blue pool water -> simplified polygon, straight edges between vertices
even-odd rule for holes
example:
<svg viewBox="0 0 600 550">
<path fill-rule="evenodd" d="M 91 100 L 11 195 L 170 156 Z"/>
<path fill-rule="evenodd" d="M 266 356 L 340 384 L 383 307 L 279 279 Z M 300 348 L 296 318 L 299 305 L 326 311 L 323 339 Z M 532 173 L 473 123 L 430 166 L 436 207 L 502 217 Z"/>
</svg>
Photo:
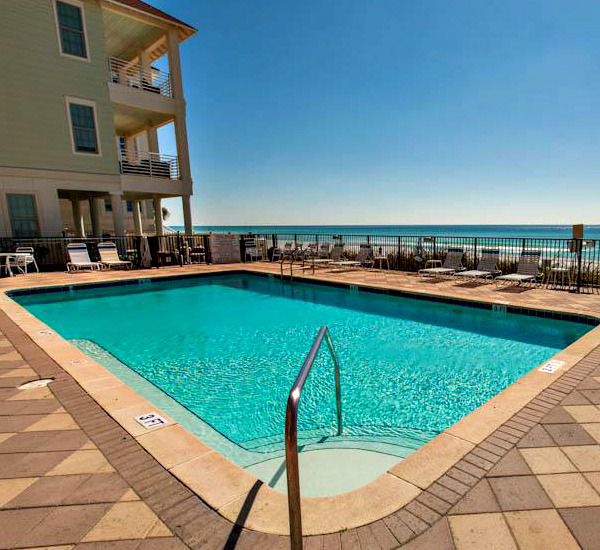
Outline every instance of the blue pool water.
<svg viewBox="0 0 600 550">
<path fill-rule="evenodd" d="M 344 422 L 343 447 L 377 441 L 414 449 L 491 398 L 537 365 L 590 330 L 588 325 L 313 284 L 285 281 L 243 273 L 215 276 L 17 296 L 17 301 L 67 339 L 88 343 L 125 369 L 131 369 L 212 427 L 233 447 L 253 452 L 280 452 L 287 395 L 320 326 L 328 324 L 340 360 Z M 299 428 L 306 441 L 335 440 L 335 403 L 332 364 L 323 349 L 302 394 Z M 236 460 L 235 453 L 222 446 L 221 450 Z"/>
</svg>

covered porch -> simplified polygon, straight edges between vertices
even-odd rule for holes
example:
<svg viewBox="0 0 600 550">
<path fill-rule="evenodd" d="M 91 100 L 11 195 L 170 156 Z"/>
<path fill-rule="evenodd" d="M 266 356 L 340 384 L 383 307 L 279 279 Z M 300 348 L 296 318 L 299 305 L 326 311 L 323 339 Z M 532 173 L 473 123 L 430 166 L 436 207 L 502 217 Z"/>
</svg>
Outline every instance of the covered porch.
<svg viewBox="0 0 600 550">
<path fill-rule="evenodd" d="M 165 215 L 162 200 L 174 196 L 131 191 L 115 192 L 90 191 L 86 190 L 58 189 L 63 236 L 96 237 L 134 235 L 163 235 L 165 231 Z M 186 233 L 192 233 L 190 195 L 181 196 L 184 215 Z"/>
</svg>

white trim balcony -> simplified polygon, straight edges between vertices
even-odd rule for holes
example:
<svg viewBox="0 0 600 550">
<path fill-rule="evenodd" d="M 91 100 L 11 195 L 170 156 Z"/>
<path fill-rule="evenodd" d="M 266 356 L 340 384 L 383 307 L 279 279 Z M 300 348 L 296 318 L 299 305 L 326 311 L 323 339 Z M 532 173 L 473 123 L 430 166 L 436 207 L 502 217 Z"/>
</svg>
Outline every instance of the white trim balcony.
<svg viewBox="0 0 600 550">
<path fill-rule="evenodd" d="M 149 69 L 144 69 L 139 63 L 128 61 L 113 57 L 108 57 L 108 78 L 109 82 L 122 85 L 139 90 L 160 95 L 171 98 L 173 97 L 173 91 L 171 77 L 169 73 L 153 68 Z"/>
<path fill-rule="evenodd" d="M 124 175 L 129 175 L 176 180 L 180 179 L 179 161 L 177 156 L 159 153 L 140 151 L 142 152 L 126 151 L 121 154 L 119 162 L 120 173 Z"/>
</svg>

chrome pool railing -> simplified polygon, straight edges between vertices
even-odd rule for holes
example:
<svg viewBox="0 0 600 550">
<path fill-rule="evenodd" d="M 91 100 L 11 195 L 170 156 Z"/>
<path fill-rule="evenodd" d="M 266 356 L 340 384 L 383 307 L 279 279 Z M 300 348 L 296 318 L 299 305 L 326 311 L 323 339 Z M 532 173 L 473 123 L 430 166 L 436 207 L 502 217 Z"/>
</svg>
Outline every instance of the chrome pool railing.
<svg viewBox="0 0 600 550">
<path fill-rule="evenodd" d="M 302 550 L 303 545 L 302 538 L 302 528 L 298 450 L 297 433 L 298 409 L 301 393 L 323 341 L 325 340 L 334 364 L 335 374 L 337 417 L 337 436 L 342 434 L 342 412 L 340 374 L 339 363 L 327 325 L 323 327 L 319 331 L 290 392 L 287 403 L 286 411 L 285 434 L 286 464 L 290 536 L 290 546 L 292 550 Z"/>
</svg>

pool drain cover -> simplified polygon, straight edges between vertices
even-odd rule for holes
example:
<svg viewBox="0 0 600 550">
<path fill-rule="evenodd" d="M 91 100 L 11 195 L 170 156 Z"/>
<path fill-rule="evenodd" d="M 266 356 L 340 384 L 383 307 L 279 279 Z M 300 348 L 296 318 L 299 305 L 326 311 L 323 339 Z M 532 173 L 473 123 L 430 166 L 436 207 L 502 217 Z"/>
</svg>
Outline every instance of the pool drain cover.
<svg viewBox="0 0 600 550">
<path fill-rule="evenodd" d="M 20 385 L 17 389 L 24 390 L 33 389 L 38 388 L 45 387 L 55 379 L 52 378 L 45 378 L 43 379 L 33 380 Z"/>
</svg>

